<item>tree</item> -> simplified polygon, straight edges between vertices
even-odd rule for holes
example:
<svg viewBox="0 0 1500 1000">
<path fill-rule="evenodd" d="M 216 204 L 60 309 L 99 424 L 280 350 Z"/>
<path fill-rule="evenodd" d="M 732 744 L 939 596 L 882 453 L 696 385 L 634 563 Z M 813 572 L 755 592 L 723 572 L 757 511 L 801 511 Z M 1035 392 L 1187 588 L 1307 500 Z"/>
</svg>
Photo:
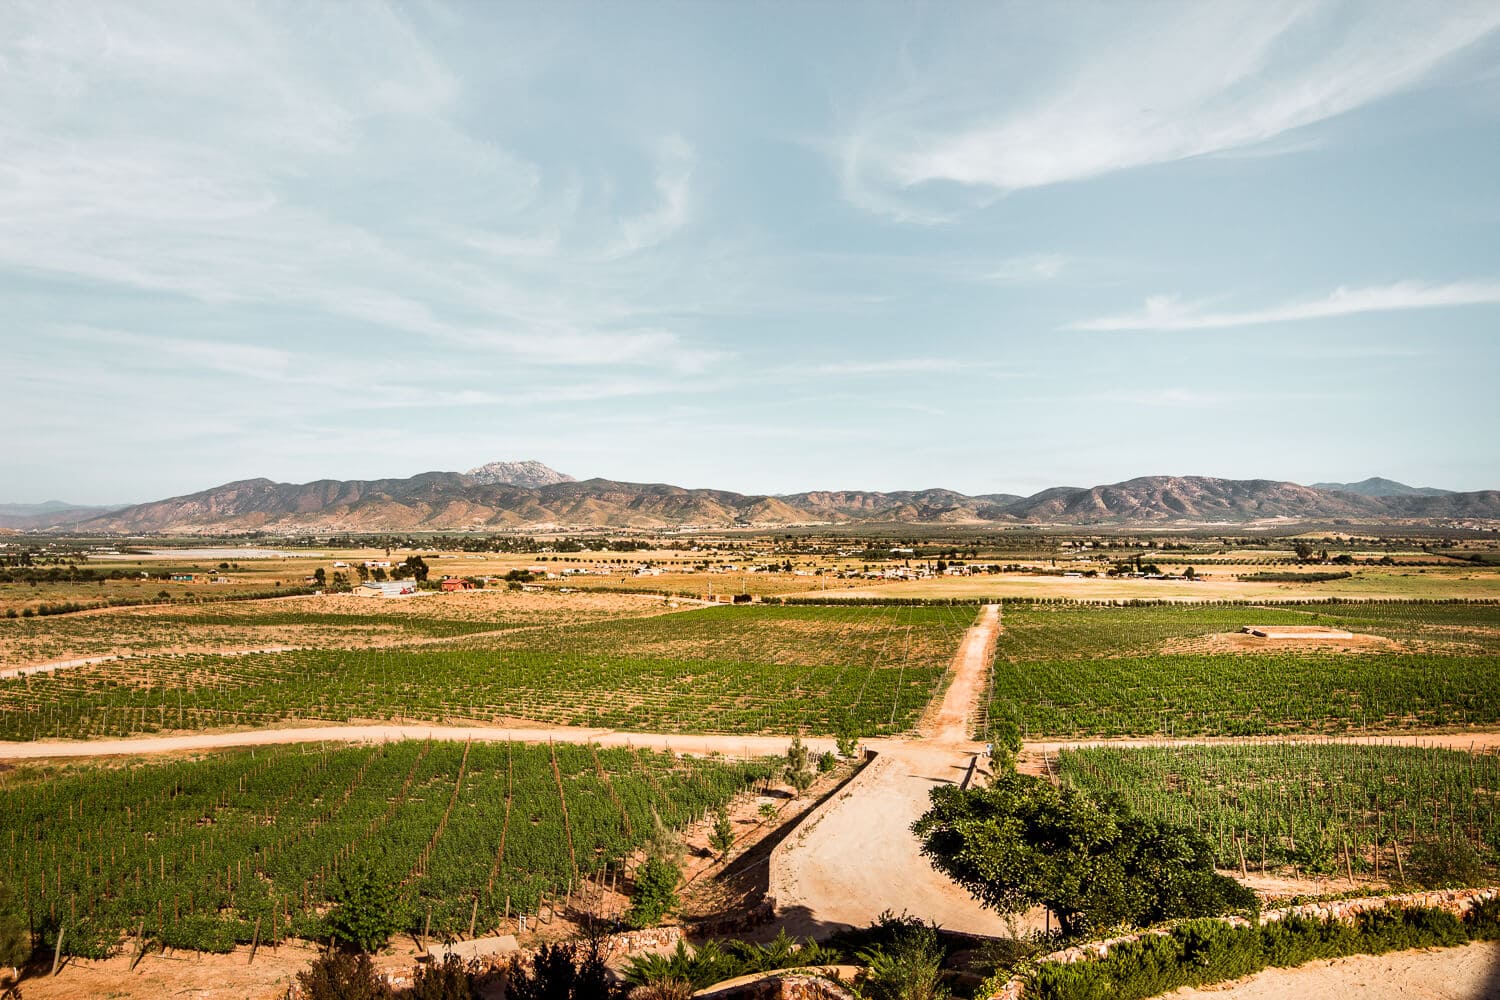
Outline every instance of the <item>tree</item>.
<svg viewBox="0 0 1500 1000">
<path fill-rule="evenodd" d="M 315 569 L 313 575 L 317 586 L 322 587 L 326 584 L 326 571 L 322 566 Z"/>
<path fill-rule="evenodd" d="M 826 751 L 817 758 L 817 769 L 819 773 L 827 773 L 833 771 L 837 765 L 837 759 L 832 751 Z"/>
<path fill-rule="evenodd" d="M 851 723 L 846 722 L 841 724 L 835 737 L 835 744 L 838 755 L 845 757 L 853 757 L 856 752 L 858 744 L 858 737 L 857 732 Z"/>
<path fill-rule="evenodd" d="M 1047 906 L 1068 936 L 1123 923 L 1145 925 L 1176 917 L 1211 916 L 1256 905 L 1252 891 L 1214 871 L 1211 845 L 1194 830 L 1134 815 L 1116 798 L 1098 799 L 1079 789 L 1055 786 L 1044 779 L 1002 771 L 990 787 L 960 791 L 955 785 L 933 789 L 931 809 L 912 826 L 930 860 L 988 907 L 1004 914 L 1017 914 L 1035 905 Z"/>
<path fill-rule="evenodd" d="M 1183 573 L 1183 577 L 1190 580 L 1196 578 L 1196 572 L 1193 566 L 1187 566 Z"/>
<path fill-rule="evenodd" d="M 387 580 L 387 574 L 385 569 L 381 567 L 376 567 L 373 573 L 373 577 L 376 582 L 383 582 Z"/>
<path fill-rule="evenodd" d="M 794 737 L 786 756 L 787 763 L 783 774 L 788 783 L 792 785 L 799 797 L 811 787 L 814 777 L 810 767 L 809 751 L 799 737 Z"/>
<path fill-rule="evenodd" d="M 714 825 L 709 838 L 710 845 L 718 854 L 721 860 L 726 859 L 735 846 L 735 835 L 733 825 L 728 813 L 724 808 L 720 808 L 716 812 Z"/>
<path fill-rule="evenodd" d="M 1293 547 L 1296 557 L 1299 562 L 1305 562 L 1311 559 L 1314 551 L 1311 544 L 1303 539 L 1297 539 L 1293 541 Z"/>
<path fill-rule="evenodd" d="M 356 566 L 356 571 L 359 578 L 362 583 L 368 581 L 370 574 L 368 567 L 361 563 Z"/>
<path fill-rule="evenodd" d="M 627 923 L 636 928 L 654 927 L 679 904 L 676 888 L 681 878 L 681 868 L 675 861 L 660 857 L 649 857 L 637 869 L 635 875 L 635 891 L 630 909 L 625 918 Z"/>
<path fill-rule="evenodd" d="M 399 927 L 396 911 L 400 890 L 383 878 L 368 861 L 358 861 L 350 868 L 345 870 L 335 887 L 332 895 L 334 906 L 325 920 L 334 941 L 345 949 L 368 952 L 383 948 Z"/>
<path fill-rule="evenodd" d="M 762 823 L 768 822 L 777 815 L 777 811 L 774 805 L 769 802 L 764 802 L 759 807 L 758 814 Z"/>
</svg>

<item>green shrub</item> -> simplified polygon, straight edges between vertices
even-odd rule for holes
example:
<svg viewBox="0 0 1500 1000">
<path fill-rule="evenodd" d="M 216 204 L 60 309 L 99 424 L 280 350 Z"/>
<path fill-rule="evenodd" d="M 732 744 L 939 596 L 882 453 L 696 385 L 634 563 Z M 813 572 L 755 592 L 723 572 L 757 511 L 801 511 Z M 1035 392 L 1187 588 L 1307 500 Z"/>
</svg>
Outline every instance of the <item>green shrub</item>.
<svg viewBox="0 0 1500 1000">
<path fill-rule="evenodd" d="M 642 928 L 654 926 L 679 904 L 676 889 L 681 877 L 681 869 L 675 862 L 661 857 L 650 857 L 638 868 L 635 877 L 635 894 L 625 920 L 633 927 Z"/>
<path fill-rule="evenodd" d="M 361 861 L 343 873 L 333 892 L 334 906 L 326 918 L 329 934 L 336 943 L 347 949 L 369 952 L 383 947 L 400 926 L 396 911 L 399 898 L 399 890 L 381 876 L 370 862 Z"/>
<path fill-rule="evenodd" d="M 1466 914 L 1463 922 L 1466 933 L 1471 940 L 1500 940 L 1500 897 L 1494 897 L 1475 904 Z"/>
<path fill-rule="evenodd" d="M 1353 922 L 1323 921 L 1295 915 L 1260 927 L 1235 927 L 1221 921 L 1195 920 L 1179 924 L 1166 934 L 1148 934 L 1137 941 L 1118 945 L 1103 959 L 1066 964 L 1046 963 L 1035 969 L 1028 997 L 1050 1000 L 1143 1000 L 1183 986 L 1200 986 L 1239 978 L 1269 967 L 1292 967 L 1309 961 L 1358 954 L 1375 954 L 1422 947 L 1459 945 L 1481 934 L 1500 934 L 1500 903 L 1488 909 L 1477 907 L 1463 923 L 1446 911 L 1434 908 L 1387 908 L 1360 913 Z"/>
<path fill-rule="evenodd" d="M 1415 882 L 1423 888 L 1457 888 L 1483 884 L 1486 875 L 1483 859 L 1472 842 L 1462 836 L 1454 836 L 1435 840 L 1422 842 L 1412 848 L 1408 867 Z"/>
<path fill-rule="evenodd" d="M 395 995 L 388 985 L 378 977 L 368 955 L 334 952 L 314 961 L 308 969 L 298 974 L 297 983 L 305 1000 L 394 1000 Z"/>
</svg>

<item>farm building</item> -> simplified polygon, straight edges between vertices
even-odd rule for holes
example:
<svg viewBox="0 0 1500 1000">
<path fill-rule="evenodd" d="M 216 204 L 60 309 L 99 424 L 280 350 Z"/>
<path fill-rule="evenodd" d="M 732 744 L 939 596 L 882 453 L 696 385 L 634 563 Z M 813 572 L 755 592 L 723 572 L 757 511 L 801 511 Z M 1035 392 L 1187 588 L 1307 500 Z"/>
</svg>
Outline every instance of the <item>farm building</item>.
<svg viewBox="0 0 1500 1000">
<path fill-rule="evenodd" d="M 179 573 L 171 575 L 171 580 L 175 582 L 195 582 L 195 574 L 185 574 Z"/>
<path fill-rule="evenodd" d="M 417 591 L 416 583 L 409 581 L 391 581 L 389 582 L 367 582 L 360 585 L 354 592 L 357 596 L 383 598 L 397 598 L 415 595 Z"/>
<path fill-rule="evenodd" d="M 468 579 L 453 577 L 445 578 L 440 582 L 440 589 L 444 592 L 454 592 L 475 589 L 473 583 Z"/>
</svg>

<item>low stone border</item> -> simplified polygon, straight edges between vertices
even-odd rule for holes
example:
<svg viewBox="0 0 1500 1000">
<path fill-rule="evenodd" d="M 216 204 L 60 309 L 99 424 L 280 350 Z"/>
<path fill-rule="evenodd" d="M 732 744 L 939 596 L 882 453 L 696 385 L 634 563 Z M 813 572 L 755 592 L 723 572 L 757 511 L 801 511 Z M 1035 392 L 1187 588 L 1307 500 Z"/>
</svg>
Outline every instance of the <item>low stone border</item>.
<svg viewBox="0 0 1500 1000">
<path fill-rule="evenodd" d="M 1264 912 L 1259 917 L 1260 927 L 1293 916 L 1309 917 L 1316 920 L 1348 922 L 1361 913 L 1384 909 L 1388 907 L 1441 909 L 1461 918 L 1475 905 L 1500 896 L 1500 888 L 1490 887 L 1478 889 L 1441 890 L 1376 897 L 1366 897 L 1310 903 Z M 1039 963 L 1069 964 L 1105 958 L 1116 946 L 1136 942 L 1150 935 L 1166 936 L 1172 932 L 1169 928 L 1158 928 L 1075 946 L 1052 953 L 1040 959 Z M 988 1000 L 1024 1000 L 1026 980 L 1017 976 L 1009 981 Z M 1216 918 L 1230 926 L 1250 926 L 1250 921 L 1242 916 Z"/>
</svg>

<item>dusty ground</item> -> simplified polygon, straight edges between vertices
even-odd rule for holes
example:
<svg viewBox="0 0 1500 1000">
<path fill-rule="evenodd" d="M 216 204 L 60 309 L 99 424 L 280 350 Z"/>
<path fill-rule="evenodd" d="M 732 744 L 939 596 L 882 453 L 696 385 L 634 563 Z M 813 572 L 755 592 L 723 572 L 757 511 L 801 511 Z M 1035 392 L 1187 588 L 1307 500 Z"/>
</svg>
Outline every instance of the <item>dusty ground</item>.
<svg viewBox="0 0 1500 1000">
<path fill-rule="evenodd" d="M 1310 963 L 1293 969 L 1272 969 L 1232 983 L 1210 987 L 1181 989 L 1165 995 L 1173 1000 L 1207 996 L 1219 1000 L 1300 1000 L 1304 998 L 1357 998 L 1361 1000 L 1473 1000 L 1500 997 L 1500 942 L 1482 942 L 1456 948 L 1415 950 L 1378 956 L 1358 956 Z"/>
<path fill-rule="evenodd" d="M 1239 632 L 1230 632 L 1191 637 L 1181 637 L 1168 640 L 1161 648 L 1161 652 L 1172 654 L 1193 654 L 1244 653 L 1262 655 L 1280 652 L 1401 652 L 1407 648 L 1402 644 L 1382 636 L 1357 633 L 1347 638 L 1270 639 Z"/>
</svg>

